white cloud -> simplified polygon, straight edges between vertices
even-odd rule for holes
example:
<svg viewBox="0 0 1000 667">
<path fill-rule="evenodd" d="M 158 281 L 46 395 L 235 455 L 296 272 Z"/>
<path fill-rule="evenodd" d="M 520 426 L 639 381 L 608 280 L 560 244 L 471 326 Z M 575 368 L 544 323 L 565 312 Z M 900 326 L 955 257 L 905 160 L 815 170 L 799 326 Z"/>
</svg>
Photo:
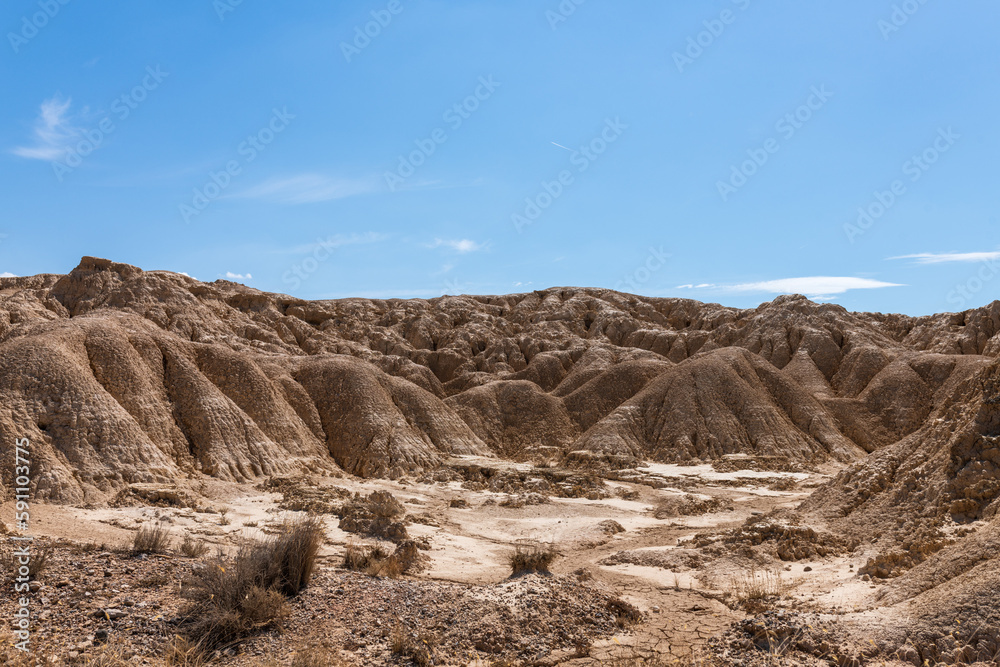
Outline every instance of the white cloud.
<svg viewBox="0 0 1000 667">
<path fill-rule="evenodd" d="M 722 289 L 743 292 L 759 292 L 779 294 L 785 294 L 798 293 L 808 295 L 824 295 L 841 294 L 851 290 L 868 289 L 874 289 L 904 286 L 899 284 L 854 277 L 836 277 L 818 276 L 810 277 L 790 278 L 725 286 Z"/>
<path fill-rule="evenodd" d="M 338 234 L 329 235 L 326 239 L 318 238 L 315 242 L 274 251 L 285 254 L 308 254 L 320 249 L 329 250 L 344 246 L 375 243 L 387 240 L 390 236 L 383 233 L 367 232 L 366 233 Z"/>
<path fill-rule="evenodd" d="M 41 105 L 39 115 L 35 122 L 33 131 L 34 139 L 34 145 L 13 148 L 11 152 L 16 155 L 23 158 L 53 161 L 61 158 L 65 155 L 72 143 L 80 135 L 80 129 L 72 125 L 69 119 L 69 111 L 71 104 L 71 99 L 62 100 L 57 96 L 45 101 Z"/>
<path fill-rule="evenodd" d="M 1000 259 L 1000 251 L 988 252 L 952 253 L 919 253 L 887 258 L 891 260 L 914 259 L 919 264 L 958 263 L 972 263 L 984 261 L 994 261 Z"/>
<path fill-rule="evenodd" d="M 252 280 L 252 274 L 248 273 L 244 275 L 227 271 L 225 277 L 230 280 Z"/>
<path fill-rule="evenodd" d="M 485 249 L 489 243 L 480 243 L 467 239 L 454 240 L 436 239 L 433 243 L 425 244 L 429 248 L 435 248 L 444 247 L 455 251 L 462 254 L 479 251 Z"/>
<path fill-rule="evenodd" d="M 0 278 L 6 278 L 19 277 L 15 274 L 7 272 L 2 272 L 4 273 L 0 273 Z"/>
<path fill-rule="evenodd" d="M 378 189 L 378 181 L 374 179 L 348 179 L 336 178 L 318 174 L 300 174 L 292 176 L 269 179 L 253 187 L 233 195 L 234 198 L 259 199 L 294 205 L 330 201 L 373 192 Z"/>
</svg>

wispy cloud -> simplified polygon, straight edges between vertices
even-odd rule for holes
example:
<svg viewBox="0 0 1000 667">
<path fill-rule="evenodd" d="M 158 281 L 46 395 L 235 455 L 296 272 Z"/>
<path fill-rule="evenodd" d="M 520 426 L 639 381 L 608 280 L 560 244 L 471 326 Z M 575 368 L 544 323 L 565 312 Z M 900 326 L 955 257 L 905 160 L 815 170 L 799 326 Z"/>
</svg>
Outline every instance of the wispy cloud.
<svg viewBox="0 0 1000 667">
<path fill-rule="evenodd" d="M 345 246 L 376 243 L 384 241 L 390 238 L 388 234 L 373 232 L 338 234 L 329 235 L 325 238 L 319 238 L 314 242 L 281 249 L 274 249 L 273 252 L 284 254 L 308 254 L 320 249 L 329 250 Z"/>
<path fill-rule="evenodd" d="M 231 196 L 237 198 L 270 200 L 279 203 L 294 205 L 323 202 L 372 193 L 379 189 L 379 182 L 375 179 L 351 179 L 339 178 L 318 174 L 300 174 L 291 176 L 273 178 Z"/>
<path fill-rule="evenodd" d="M 467 239 L 440 239 L 440 238 L 431 243 L 425 244 L 425 247 L 433 249 L 442 247 L 450 249 L 461 254 L 474 252 L 486 249 L 489 243 L 480 243 Z"/>
<path fill-rule="evenodd" d="M 80 129 L 72 124 L 69 114 L 71 99 L 62 100 L 57 96 L 43 102 L 33 128 L 34 145 L 15 147 L 10 151 L 21 158 L 55 161 L 65 156 L 73 141 L 80 135 Z"/>
<path fill-rule="evenodd" d="M 230 280 L 252 280 L 252 276 L 250 273 L 244 274 L 235 273 L 227 271 L 225 274 L 225 277 Z"/>
<path fill-rule="evenodd" d="M 0 278 L 6 278 L 19 277 L 15 274 L 7 272 L 2 272 L 4 273 L 0 273 Z"/>
<path fill-rule="evenodd" d="M 705 283 L 697 285 L 691 284 L 678 286 L 678 289 L 710 289 L 734 292 L 784 294 L 798 293 L 810 296 L 824 296 L 844 293 L 851 290 L 874 289 L 905 286 L 900 284 L 855 277 L 816 276 L 792 278 L 728 285 Z"/>
<path fill-rule="evenodd" d="M 891 260 L 913 259 L 919 264 L 960 263 L 972 263 L 986 261 L 994 261 L 1000 259 L 1000 251 L 993 252 L 945 253 L 921 253 L 898 256 L 887 258 Z"/>
</svg>

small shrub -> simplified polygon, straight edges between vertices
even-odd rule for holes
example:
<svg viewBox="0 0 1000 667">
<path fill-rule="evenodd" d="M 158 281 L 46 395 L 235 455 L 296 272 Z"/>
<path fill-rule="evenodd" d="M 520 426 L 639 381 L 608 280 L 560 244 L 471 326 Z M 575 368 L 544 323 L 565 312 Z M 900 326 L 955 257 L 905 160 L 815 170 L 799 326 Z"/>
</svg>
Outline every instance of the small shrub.
<svg viewBox="0 0 1000 667">
<path fill-rule="evenodd" d="M 210 652 L 223 645 L 239 641 L 269 627 L 279 627 L 290 611 L 284 596 L 295 596 L 308 584 L 324 534 L 323 523 L 317 516 L 284 523 L 280 533 L 263 541 L 247 541 L 230 561 L 220 558 L 193 573 L 183 592 L 191 602 L 182 615 L 184 628 L 188 638 L 203 652 Z"/>
<path fill-rule="evenodd" d="M 139 529 L 134 538 L 132 548 L 133 554 L 147 554 L 162 553 L 166 552 L 170 540 L 169 531 L 163 526 L 158 525 L 154 526 L 144 526 Z"/>
<path fill-rule="evenodd" d="M 752 569 L 731 579 L 728 587 L 727 594 L 732 597 L 748 611 L 752 613 L 758 613 L 767 609 L 767 604 L 770 600 L 780 597 L 786 588 L 779 572 L 769 570 L 759 571 Z"/>
<path fill-rule="evenodd" d="M 54 552 L 54 547 L 51 545 L 47 545 L 32 553 L 28 567 L 29 571 L 28 575 L 30 579 L 37 579 L 47 566 Z"/>
<path fill-rule="evenodd" d="M 189 534 L 181 541 L 180 550 L 183 555 L 190 558 L 200 558 L 206 554 L 209 550 L 209 547 L 202 541 L 193 539 Z"/>
<path fill-rule="evenodd" d="M 607 608 L 615 618 L 618 626 L 622 628 L 637 624 L 643 620 L 643 614 L 638 608 L 624 600 L 617 598 L 613 598 L 607 601 Z"/>
<path fill-rule="evenodd" d="M 380 545 L 376 545 L 368 547 L 352 542 L 348 543 L 345 553 L 343 565 L 346 569 L 362 572 L 375 577 L 397 578 L 410 570 L 417 564 L 418 558 L 416 543 L 409 541 L 396 546 L 394 553 L 390 553 Z"/>
<path fill-rule="evenodd" d="M 550 573 L 549 567 L 558 555 L 552 546 L 526 545 L 517 545 L 514 552 L 508 557 L 513 576 L 518 576 L 530 573 L 541 573 L 546 574 Z"/>
<path fill-rule="evenodd" d="M 84 664 L 88 667 L 127 667 L 131 662 L 125 658 L 124 650 L 117 647 L 107 646 L 100 649 L 95 653 L 87 658 Z"/>
<path fill-rule="evenodd" d="M 203 667 L 205 664 L 205 659 L 203 653 L 199 647 L 183 637 L 175 636 L 166 646 L 163 658 L 164 665 L 167 667 Z"/>
</svg>

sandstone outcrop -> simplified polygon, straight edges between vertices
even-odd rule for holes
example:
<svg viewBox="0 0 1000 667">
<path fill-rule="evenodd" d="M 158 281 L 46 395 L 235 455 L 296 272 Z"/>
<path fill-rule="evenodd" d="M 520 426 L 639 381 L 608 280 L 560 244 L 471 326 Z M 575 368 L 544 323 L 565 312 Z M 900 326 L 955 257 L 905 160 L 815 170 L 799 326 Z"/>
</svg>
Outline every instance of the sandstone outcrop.
<svg viewBox="0 0 1000 667">
<path fill-rule="evenodd" d="M 851 462 L 875 450 L 900 461 L 918 437 L 944 437 L 956 402 L 1000 352 L 1000 303 L 959 314 L 924 317 L 856 313 L 789 295 L 747 310 L 680 299 L 648 298 L 601 289 L 557 288 L 507 296 L 462 296 L 407 300 L 348 299 L 310 302 L 225 281 L 202 283 L 183 275 L 86 257 L 69 274 L 0 279 L 0 452 L 9 453 L 15 438 L 30 437 L 35 455 L 32 472 L 36 497 L 71 502 L 97 501 L 134 483 L 159 484 L 206 474 L 236 482 L 308 467 L 375 476 L 433 468 L 457 453 L 522 458 L 536 449 L 675 461 L 744 453 Z"/>
</svg>

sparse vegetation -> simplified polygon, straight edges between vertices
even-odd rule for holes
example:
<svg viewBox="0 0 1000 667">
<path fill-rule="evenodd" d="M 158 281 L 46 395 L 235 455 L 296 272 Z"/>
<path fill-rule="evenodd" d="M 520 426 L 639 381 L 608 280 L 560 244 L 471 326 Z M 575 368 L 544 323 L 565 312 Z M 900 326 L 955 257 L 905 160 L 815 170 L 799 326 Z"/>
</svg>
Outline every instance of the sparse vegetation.
<svg viewBox="0 0 1000 667">
<path fill-rule="evenodd" d="M 363 572 L 371 576 L 391 578 L 396 578 L 409 571 L 416 565 L 418 558 L 416 544 L 410 541 L 397 545 L 396 549 L 390 553 L 380 545 L 367 546 L 352 542 L 347 543 L 343 565 L 346 569 Z"/>
<path fill-rule="evenodd" d="M 28 565 L 30 579 L 38 579 L 41 574 L 45 569 L 51 558 L 55 548 L 50 544 L 42 547 L 34 552 Z"/>
<path fill-rule="evenodd" d="M 205 555 L 210 550 L 207 544 L 200 540 L 196 540 L 189 535 L 186 535 L 180 545 L 180 550 L 183 555 L 190 558 L 199 558 Z"/>
<path fill-rule="evenodd" d="M 771 570 L 761 570 L 751 569 L 731 578 L 726 593 L 727 597 L 732 598 L 750 612 L 759 612 L 768 608 L 768 602 L 780 597 L 785 592 L 785 585 L 779 572 Z"/>
<path fill-rule="evenodd" d="M 152 554 L 165 553 L 168 548 L 170 540 L 169 530 L 159 524 L 152 526 L 143 526 L 139 529 L 134 538 L 132 548 L 132 554 Z"/>
<path fill-rule="evenodd" d="M 541 573 L 546 574 L 550 573 L 549 567 L 558 555 L 553 546 L 533 545 L 517 545 L 514 551 L 509 557 L 509 562 L 512 572 L 511 576 L 519 576 L 532 573 Z"/>
<path fill-rule="evenodd" d="M 202 652 L 209 652 L 223 645 L 237 642 L 266 628 L 280 626 L 289 612 L 286 596 L 295 596 L 309 583 L 324 532 L 322 521 L 314 516 L 286 523 L 280 533 L 262 541 L 247 541 L 230 561 L 220 558 L 193 573 L 182 592 L 191 602 L 182 615 L 186 638 Z"/>
</svg>

